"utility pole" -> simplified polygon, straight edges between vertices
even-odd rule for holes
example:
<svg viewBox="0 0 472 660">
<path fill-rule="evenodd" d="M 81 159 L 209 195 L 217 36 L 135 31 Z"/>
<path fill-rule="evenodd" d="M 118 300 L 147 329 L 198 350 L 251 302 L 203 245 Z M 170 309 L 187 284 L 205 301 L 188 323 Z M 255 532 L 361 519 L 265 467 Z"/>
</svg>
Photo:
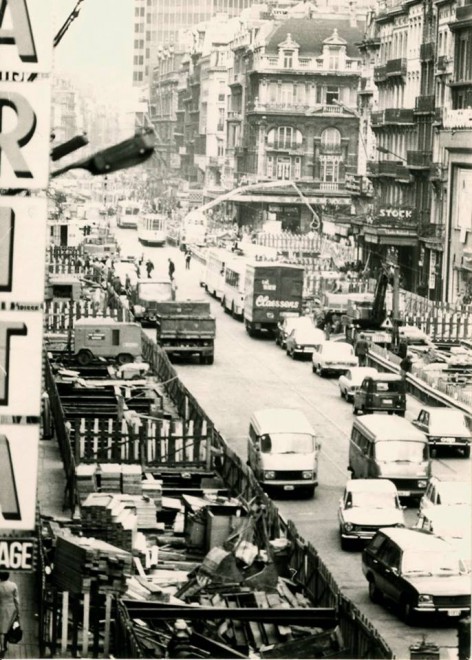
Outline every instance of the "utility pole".
<svg viewBox="0 0 472 660">
<path fill-rule="evenodd" d="M 400 315 L 400 283 L 399 268 L 398 264 L 392 264 L 393 274 L 393 284 L 392 307 L 392 348 L 393 352 L 397 352 L 399 345 L 399 327 L 401 322 Z"/>
</svg>

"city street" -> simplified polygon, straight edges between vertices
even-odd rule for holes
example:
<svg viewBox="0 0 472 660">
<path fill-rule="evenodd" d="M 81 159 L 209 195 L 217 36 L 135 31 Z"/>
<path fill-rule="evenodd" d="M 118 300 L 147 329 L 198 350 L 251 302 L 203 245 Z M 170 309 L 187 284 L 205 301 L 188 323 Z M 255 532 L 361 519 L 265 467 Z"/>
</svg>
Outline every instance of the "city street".
<svg viewBox="0 0 472 660">
<path fill-rule="evenodd" d="M 277 503 L 283 516 L 294 521 L 301 534 L 315 546 L 343 591 L 358 605 L 400 658 L 408 657 L 410 644 L 420 641 L 423 634 L 441 646 L 441 658 L 449 658 L 447 648 L 456 646 L 456 630 L 445 623 L 428 627 L 408 627 L 393 613 L 369 601 L 366 582 L 361 570 L 359 551 L 343 552 L 340 548 L 337 520 L 337 505 L 347 478 L 348 439 L 353 419 L 352 407 L 340 398 L 336 379 L 322 379 L 312 373 L 310 362 L 291 361 L 273 341 L 251 338 L 246 334 L 244 326 L 224 313 L 218 301 L 211 299 L 200 286 L 200 264 L 193 259 L 190 271 L 185 271 L 183 255 L 174 248 L 141 248 L 134 230 L 116 230 L 123 254 L 143 255 L 153 260 L 157 271 L 166 272 L 168 256 L 172 256 L 176 264 L 177 295 L 179 299 L 203 299 L 211 301 L 212 311 L 217 320 L 215 363 L 212 367 L 193 364 L 176 364 L 180 378 L 196 397 L 233 449 L 246 459 L 246 437 L 250 414 L 257 409 L 267 407 L 290 407 L 302 409 L 314 426 L 322 443 L 319 477 L 320 484 L 313 500 L 284 499 Z M 461 480 L 469 477 L 471 461 L 460 458 L 448 458 L 433 461 L 433 473 L 444 478 Z M 413 419 L 420 405 L 410 397 L 407 406 L 407 418 Z M 408 524 L 414 524 L 417 509 L 409 508 L 406 514 Z"/>
</svg>

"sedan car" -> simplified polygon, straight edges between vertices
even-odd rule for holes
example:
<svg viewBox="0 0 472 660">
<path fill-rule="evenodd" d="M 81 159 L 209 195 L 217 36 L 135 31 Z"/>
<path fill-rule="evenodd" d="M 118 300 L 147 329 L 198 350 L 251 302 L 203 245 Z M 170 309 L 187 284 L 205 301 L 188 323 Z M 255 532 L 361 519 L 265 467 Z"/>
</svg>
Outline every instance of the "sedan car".
<svg viewBox="0 0 472 660">
<path fill-rule="evenodd" d="M 284 349 L 286 346 L 286 339 L 295 328 L 305 328 L 310 329 L 316 327 L 313 319 L 309 316 L 289 315 L 285 315 L 283 319 L 278 322 L 275 337 L 275 342 Z"/>
<path fill-rule="evenodd" d="M 312 327 L 297 327 L 292 330 L 286 340 L 286 353 L 294 359 L 298 356 L 306 355 L 307 356 L 311 356 L 313 352 L 325 339 L 325 334 L 323 330 Z"/>
<path fill-rule="evenodd" d="M 325 341 L 312 353 L 312 370 L 322 377 L 328 373 L 334 373 L 339 375 L 343 374 L 353 367 L 358 367 L 358 357 L 355 356 L 353 348 L 351 344 L 345 342 Z"/>
<path fill-rule="evenodd" d="M 340 376 L 338 383 L 341 397 L 346 399 L 346 401 L 352 401 L 354 396 L 355 391 L 359 388 L 366 376 L 375 375 L 378 371 L 373 367 L 353 367 L 344 374 Z"/>
<path fill-rule="evenodd" d="M 349 544 L 354 541 L 370 540 L 381 527 L 405 526 L 403 508 L 400 503 L 396 487 L 393 482 L 387 479 L 351 479 L 347 483 L 342 497 L 339 502 L 338 515 L 340 537 L 342 549 L 347 549 Z"/>
<path fill-rule="evenodd" d="M 472 440 L 472 434 L 467 425 L 465 415 L 460 410 L 448 407 L 423 407 L 416 418 L 412 423 L 427 435 L 429 444 L 433 455 L 437 448 L 453 448 L 461 451 L 465 458 L 470 458 L 470 447 Z"/>
<path fill-rule="evenodd" d="M 470 481 L 443 481 L 435 477 L 431 477 L 424 493 L 421 499 L 419 509 L 419 515 L 422 515 L 424 511 L 429 510 L 439 505 L 458 505 L 463 504 L 472 505 L 471 491 L 472 489 Z"/>
<path fill-rule="evenodd" d="M 368 582 L 370 599 L 376 604 L 384 599 L 391 601 L 399 607 L 402 618 L 409 624 L 413 623 L 419 614 L 427 615 L 440 614 L 449 617 L 457 617 L 470 613 L 470 571 L 448 542 L 432 534 L 417 529 L 385 528 L 379 531 L 363 550 L 362 559 L 362 570 Z"/>
</svg>

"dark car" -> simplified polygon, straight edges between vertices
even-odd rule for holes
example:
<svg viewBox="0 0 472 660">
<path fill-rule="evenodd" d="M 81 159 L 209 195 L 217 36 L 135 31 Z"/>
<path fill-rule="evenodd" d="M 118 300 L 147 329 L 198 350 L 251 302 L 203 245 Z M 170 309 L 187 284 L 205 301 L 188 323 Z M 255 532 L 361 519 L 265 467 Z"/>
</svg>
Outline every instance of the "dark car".
<svg viewBox="0 0 472 660">
<path fill-rule="evenodd" d="M 354 393 L 353 406 L 353 414 L 379 412 L 385 411 L 391 414 L 396 414 L 404 417 L 406 408 L 406 391 L 405 382 L 399 375 L 382 373 L 377 374 L 365 377 L 359 389 Z"/>
<path fill-rule="evenodd" d="M 402 616 L 406 623 L 412 624 L 419 614 L 440 614 L 449 617 L 458 617 L 470 612 L 470 571 L 458 552 L 451 551 L 451 545 L 445 540 L 423 530 L 402 528 L 381 528 L 364 549 L 362 555 L 362 569 L 369 585 L 369 595 L 372 602 L 379 603 L 384 599 L 394 602 L 399 608 Z"/>
</svg>

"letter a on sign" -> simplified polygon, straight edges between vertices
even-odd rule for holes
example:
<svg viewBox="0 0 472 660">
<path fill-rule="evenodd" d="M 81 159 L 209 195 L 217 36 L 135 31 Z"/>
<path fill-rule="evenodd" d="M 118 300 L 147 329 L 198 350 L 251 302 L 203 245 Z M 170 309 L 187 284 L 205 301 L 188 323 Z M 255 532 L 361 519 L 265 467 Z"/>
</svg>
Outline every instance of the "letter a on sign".
<svg viewBox="0 0 472 660">
<path fill-rule="evenodd" d="M 52 54 L 52 39 L 51 0 L 0 0 L 0 65 L 3 72 L 38 72 L 47 73 L 51 70 Z"/>
</svg>

